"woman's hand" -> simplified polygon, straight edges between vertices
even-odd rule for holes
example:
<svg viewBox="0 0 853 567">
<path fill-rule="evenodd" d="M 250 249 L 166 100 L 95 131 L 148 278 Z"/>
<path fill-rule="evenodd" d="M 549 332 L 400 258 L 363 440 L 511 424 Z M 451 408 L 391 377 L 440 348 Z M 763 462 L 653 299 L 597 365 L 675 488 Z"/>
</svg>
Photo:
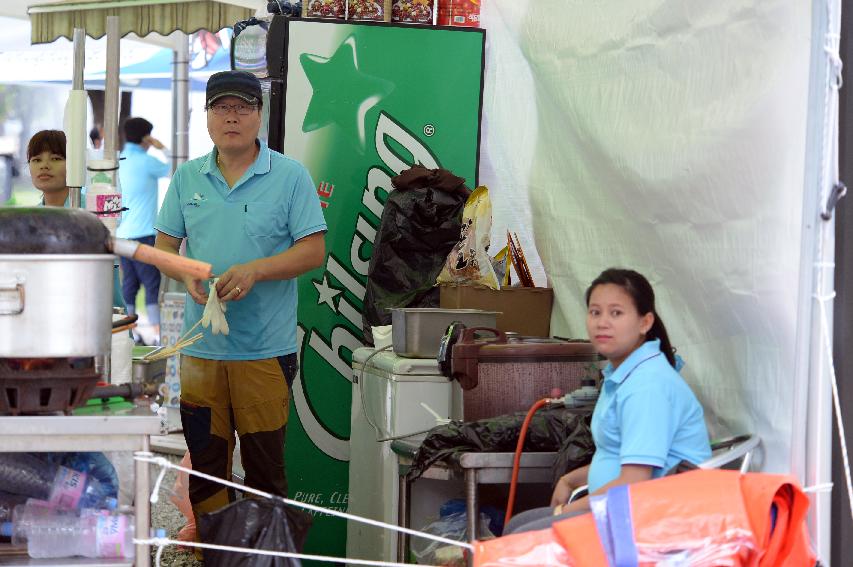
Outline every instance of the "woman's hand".
<svg viewBox="0 0 853 567">
<path fill-rule="evenodd" d="M 589 465 L 572 470 L 560 478 L 557 483 L 552 494 L 550 506 L 554 507 L 563 505 L 567 503 L 572 493 L 578 488 L 587 484 Z"/>
<path fill-rule="evenodd" d="M 571 482 L 570 472 L 560 478 L 557 483 L 552 494 L 550 506 L 555 507 L 559 507 L 568 502 L 570 496 L 575 489 L 576 489 Z"/>
</svg>

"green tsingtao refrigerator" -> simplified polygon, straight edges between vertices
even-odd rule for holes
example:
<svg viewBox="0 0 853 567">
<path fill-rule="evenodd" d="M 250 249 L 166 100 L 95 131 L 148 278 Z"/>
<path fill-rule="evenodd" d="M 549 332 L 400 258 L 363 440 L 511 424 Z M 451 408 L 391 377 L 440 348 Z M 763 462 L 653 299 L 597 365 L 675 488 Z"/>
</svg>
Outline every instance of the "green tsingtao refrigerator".
<svg viewBox="0 0 853 567">
<path fill-rule="evenodd" d="M 323 267 L 302 276 L 299 281 L 298 348 L 301 370 L 293 388 L 286 444 L 286 459 L 290 498 L 333 509 L 347 511 L 352 351 L 363 345 L 362 308 L 369 262 L 385 199 L 392 189 L 391 178 L 414 164 L 445 168 L 464 178 L 471 189 L 477 185 L 485 39 L 485 32 L 477 29 L 447 28 L 293 19 L 275 17 L 267 35 L 267 61 L 271 79 L 268 133 L 269 146 L 299 160 L 308 168 L 317 187 L 328 224 L 326 263 Z M 317 513 L 306 546 L 305 553 L 343 557 L 346 549 L 346 525 L 343 519 Z"/>
</svg>

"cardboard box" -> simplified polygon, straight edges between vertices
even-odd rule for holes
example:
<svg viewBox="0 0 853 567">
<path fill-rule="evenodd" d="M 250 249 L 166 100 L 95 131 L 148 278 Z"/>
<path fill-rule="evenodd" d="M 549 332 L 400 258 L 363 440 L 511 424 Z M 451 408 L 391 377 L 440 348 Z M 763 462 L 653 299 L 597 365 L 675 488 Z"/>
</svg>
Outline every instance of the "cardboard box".
<svg viewBox="0 0 853 567">
<path fill-rule="evenodd" d="M 536 336 L 545 337 L 550 336 L 550 322 L 554 291 L 550 288 L 509 288 L 498 290 L 475 286 L 465 286 L 451 284 L 440 286 L 440 308 L 461 309 L 479 309 L 499 312 L 497 319 L 497 329 L 504 331 L 513 331 L 525 336 Z"/>
</svg>

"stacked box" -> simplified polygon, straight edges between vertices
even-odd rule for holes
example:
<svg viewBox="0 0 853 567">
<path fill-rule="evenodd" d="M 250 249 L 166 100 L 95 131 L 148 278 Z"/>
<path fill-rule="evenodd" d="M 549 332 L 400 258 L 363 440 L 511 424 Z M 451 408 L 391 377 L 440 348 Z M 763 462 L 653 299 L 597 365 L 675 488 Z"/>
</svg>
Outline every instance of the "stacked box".
<svg viewBox="0 0 853 567">
<path fill-rule="evenodd" d="M 539 337 L 550 337 L 550 323 L 553 300 L 553 290 L 549 288 L 536 288 L 514 287 L 496 290 L 483 287 L 449 284 L 440 286 L 440 305 L 442 309 L 478 309 L 498 312 L 496 324 L 498 330 L 517 332 L 524 336 Z"/>
<path fill-rule="evenodd" d="M 183 327 L 185 300 L 186 294 L 175 292 L 164 293 L 164 299 L 161 308 L 161 346 L 174 346 L 181 336 Z M 179 408 L 180 398 L 180 354 L 167 358 L 165 381 L 161 390 L 164 400 L 163 406 L 174 408 Z"/>
</svg>

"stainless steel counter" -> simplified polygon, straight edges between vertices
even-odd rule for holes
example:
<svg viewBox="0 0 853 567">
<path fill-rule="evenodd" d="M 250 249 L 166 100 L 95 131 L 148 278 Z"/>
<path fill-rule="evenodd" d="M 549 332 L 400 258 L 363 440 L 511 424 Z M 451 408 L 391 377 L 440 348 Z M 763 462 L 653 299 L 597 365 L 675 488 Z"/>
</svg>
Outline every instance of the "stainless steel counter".
<svg viewBox="0 0 853 567">
<path fill-rule="evenodd" d="M 161 419 L 146 408 L 135 408 L 126 410 L 112 411 L 107 408 L 92 415 L 78 416 L 53 415 L 43 416 L 0 416 L 0 452 L 103 451 L 149 452 L 150 448 L 150 436 L 161 434 Z M 32 559 L 26 556 L 0 555 L 0 566 L 37 565 L 59 567 L 71 566 L 114 567 L 150 567 L 150 546 L 137 545 L 135 560 L 74 558 L 60 559 Z M 135 532 L 138 537 L 147 537 L 150 530 L 150 512 L 149 495 L 150 477 L 148 464 L 136 461 L 135 466 Z"/>
</svg>

